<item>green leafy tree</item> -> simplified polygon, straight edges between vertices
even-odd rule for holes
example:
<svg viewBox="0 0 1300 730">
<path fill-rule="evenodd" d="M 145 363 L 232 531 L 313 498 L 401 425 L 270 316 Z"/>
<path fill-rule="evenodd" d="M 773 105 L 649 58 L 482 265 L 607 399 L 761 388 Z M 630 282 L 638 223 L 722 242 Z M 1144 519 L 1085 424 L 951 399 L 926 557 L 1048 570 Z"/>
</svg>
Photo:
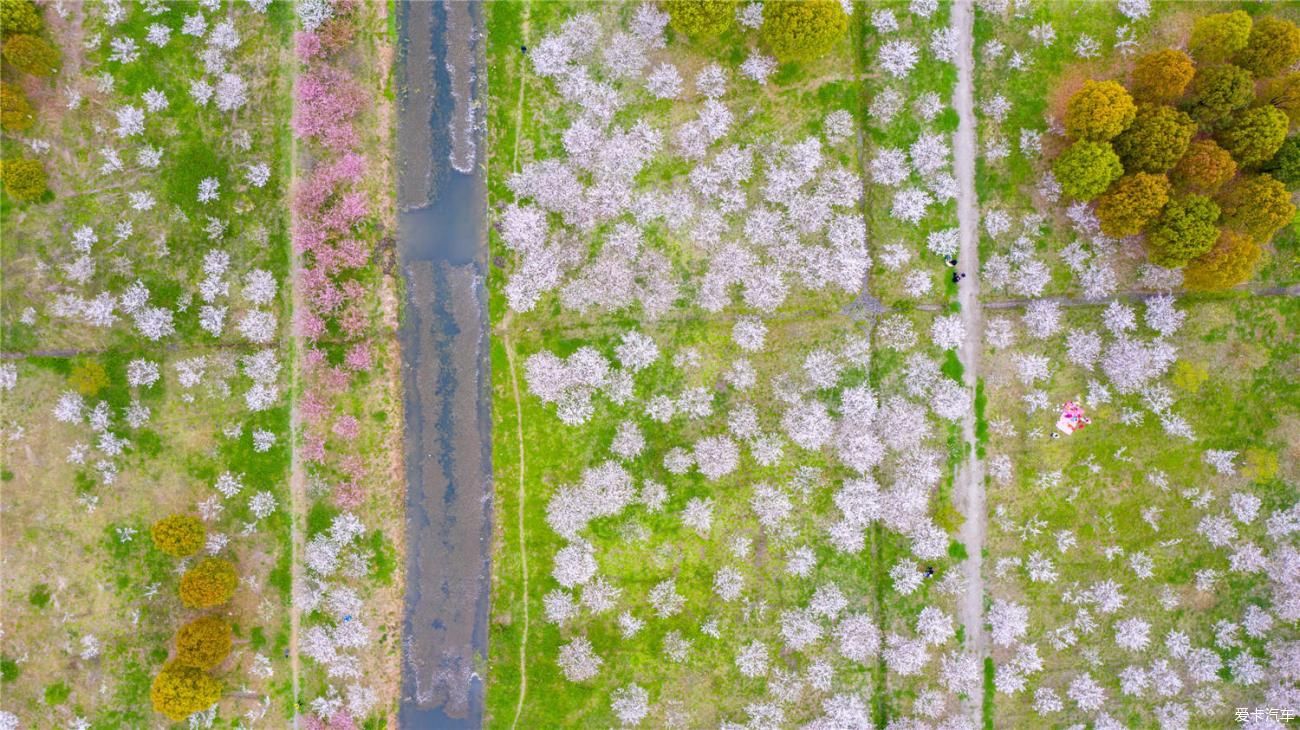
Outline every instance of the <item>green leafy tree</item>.
<svg viewBox="0 0 1300 730">
<path fill-rule="evenodd" d="M 204 616 L 189 622 L 181 627 L 176 634 L 176 664 L 206 670 L 216 667 L 229 655 L 232 647 L 232 628 L 228 622 L 216 616 Z"/>
<path fill-rule="evenodd" d="M 1246 12 L 1239 10 L 1228 12 L 1218 13 L 1201 16 L 1195 20 L 1189 42 L 1191 53 L 1200 63 L 1220 63 L 1230 59 L 1247 46 L 1252 28 L 1252 19 Z"/>
<path fill-rule="evenodd" d="M 30 0 L 0 0 L 0 34 L 7 36 L 14 33 L 27 34 L 33 34 L 39 32 L 42 27 L 42 22 L 39 12 Z"/>
<path fill-rule="evenodd" d="M 179 592 L 182 603 L 189 608 L 208 608 L 224 604 L 230 600 L 238 583 L 238 576 L 234 566 L 230 561 L 219 558 L 206 558 L 187 571 L 181 578 Z"/>
<path fill-rule="evenodd" d="M 1273 16 L 1266 16 L 1255 21 L 1245 48 L 1236 54 L 1235 62 L 1261 78 L 1273 76 L 1295 65 L 1300 59 L 1300 28 L 1290 21 Z"/>
<path fill-rule="evenodd" d="M 39 76 L 47 76 L 52 74 L 58 69 L 61 58 L 58 50 L 39 37 L 27 34 L 14 34 L 4 38 L 0 50 L 0 56 L 17 70 Z"/>
<path fill-rule="evenodd" d="M 1251 278 L 1262 255 L 1262 250 L 1249 236 L 1232 230 L 1224 230 L 1210 250 L 1189 262 L 1183 271 L 1185 287 L 1193 290 L 1208 291 L 1227 289 L 1243 283 Z"/>
<path fill-rule="evenodd" d="M 1195 122 L 1186 114 L 1168 106 L 1144 104 L 1139 107 L 1135 120 L 1132 124 L 1113 140 L 1113 146 L 1123 163 L 1128 172 L 1164 172 L 1172 168 L 1185 153 L 1196 130 Z"/>
<path fill-rule="evenodd" d="M 1059 155 L 1052 167 L 1066 194 L 1079 200 L 1090 200 L 1103 192 L 1124 173 L 1122 164 L 1109 143 L 1080 140 L 1069 147 Z"/>
<path fill-rule="evenodd" d="M 1270 160 L 1277 152 L 1286 138 L 1288 127 L 1288 119 L 1284 113 L 1272 106 L 1262 106 L 1245 110 L 1234 117 L 1231 123 L 1222 130 L 1217 137 L 1220 144 L 1244 167 L 1251 167 Z"/>
<path fill-rule="evenodd" d="M 1254 100 L 1254 77 L 1245 69 L 1229 64 L 1220 64 L 1199 69 L 1190 86 L 1187 111 L 1200 124 L 1207 127 L 1215 127 L 1228 121 L 1234 113 L 1249 106 Z"/>
<path fill-rule="evenodd" d="M 1189 144 L 1187 151 L 1171 171 L 1171 180 L 1181 187 L 1206 194 L 1214 193 L 1237 173 L 1237 165 L 1229 153 L 1211 139 L 1196 139 Z"/>
<path fill-rule="evenodd" d="M 838 0 L 767 0 L 763 6 L 763 25 L 761 31 L 762 41 L 780 61 L 809 60 L 826 54 L 844 34 L 848 26 L 848 17 Z"/>
<path fill-rule="evenodd" d="M 709 37 L 719 35 L 733 23 L 737 3 L 733 0 L 661 0 L 660 4 L 670 17 L 669 22 L 673 29 L 688 36 L 697 37 Z"/>
<path fill-rule="evenodd" d="M 31 159 L 13 159 L 9 160 L 0 160 L 0 181 L 6 194 L 19 201 L 29 201 L 41 197 L 47 190 L 47 180 L 44 168 L 40 161 Z"/>
<path fill-rule="evenodd" d="M 31 127 L 35 120 L 34 114 L 26 96 L 20 86 L 0 82 L 0 128 L 10 132 L 21 132 Z"/>
<path fill-rule="evenodd" d="M 1239 179 L 1223 191 L 1218 200 L 1222 213 L 1223 224 L 1227 227 L 1247 234 L 1256 242 L 1262 244 L 1270 240 L 1277 231 L 1294 219 L 1297 207 L 1292 203 L 1290 193 L 1282 182 L 1266 174 L 1259 174 Z"/>
<path fill-rule="evenodd" d="M 222 692 L 222 685 L 219 681 L 197 668 L 180 665 L 174 662 L 165 666 L 155 678 L 150 688 L 150 697 L 154 710 L 175 722 L 180 722 L 194 713 L 206 710 L 220 699 Z"/>
<path fill-rule="evenodd" d="M 1098 198 L 1096 211 L 1102 231 L 1109 236 L 1123 237 L 1137 234 L 1153 219 L 1158 215 L 1169 199 L 1170 184 L 1165 175 L 1140 172 L 1122 177 L 1108 190 Z"/>
<path fill-rule="evenodd" d="M 1096 141 L 1110 140 L 1124 130 L 1135 119 L 1136 107 L 1130 94 L 1120 83 L 1112 80 L 1103 81 L 1089 80 L 1068 100 L 1065 118 L 1065 125 L 1068 133 L 1075 138 Z"/>
<path fill-rule="evenodd" d="M 1287 138 L 1278 152 L 1265 168 L 1291 190 L 1300 190 L 1300 136 L 1293 136 Z"/>
<path fill-rule="evenodd" d="M 161 551 L 174 557 L 185 557 L 193 554 L 203 547 L 206 535 L 205 527 L 197 517 L 183 514 L 174 514 L 154 522 L 151 528 L 151 535 L 154 545 Z"/>
<path fill-rule="evenodd" d="M 1190 195 L 1169 201 L 1148 232 L 1146 242 L 1149 259 L 1157 265 L 1168 268 L 1178 268 L 1209 250 L 1220 233 L 1216 225 L 1220 212 L 1218 205 L 1206 196 Z"/>
<path fill-rule="evenodd" d="M 1296 71 L 1277 78 L 1266 80 L 1262 85 L 1257 98 L 1261 102 L 1269 104 L 1277 108 L 1286 114 L 1292 127 L 1300 124 L 1300 71 Z"/>
<path fill-rule="evenodd" d="M 1184 52 L 1174 49 L 1165 49 L 1143 55 L 1136 60 L 1132 76 L 1132 93 L 1140 99 L 1155 103 L 1169 103 L 1181 97 L 1195 74 L 1196 70 L 1191 58 Z"/>
</svg>

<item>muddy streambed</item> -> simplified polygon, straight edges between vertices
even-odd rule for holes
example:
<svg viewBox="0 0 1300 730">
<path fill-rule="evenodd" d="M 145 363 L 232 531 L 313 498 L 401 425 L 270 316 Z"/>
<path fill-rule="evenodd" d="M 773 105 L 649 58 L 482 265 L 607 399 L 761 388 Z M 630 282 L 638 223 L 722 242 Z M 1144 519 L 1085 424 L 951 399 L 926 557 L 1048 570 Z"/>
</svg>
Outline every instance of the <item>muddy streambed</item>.
<svg viewBox="0 0 1300 730">
<path fill-rule="evenodd" d="M 399 254 L 406 288 L 401 334 L 405 408 L 407 572 L 401 724 L 403 728 L 478 728 L 483 721 L 483 679 L 478 672 L 487 656 L 491 497 L 490 428 L 486 292 L 484 287 L 486 194 L 482 166 L 478 71 L 482 54 L 482 7 L 462 1 L 424 2 L 418 0 L 399 4 L 398 198 L 401 210 Z"/>
</svg>

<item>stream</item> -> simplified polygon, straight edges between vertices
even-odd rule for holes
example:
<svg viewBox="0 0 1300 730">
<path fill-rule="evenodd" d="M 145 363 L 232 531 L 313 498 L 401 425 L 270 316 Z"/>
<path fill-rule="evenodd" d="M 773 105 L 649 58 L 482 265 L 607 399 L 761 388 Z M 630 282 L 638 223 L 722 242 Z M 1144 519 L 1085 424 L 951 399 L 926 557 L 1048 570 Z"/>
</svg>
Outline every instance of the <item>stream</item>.
<svg viewBox="0 0 1300 730">
<path fill-rule="evenodd" d="M 483 53 L 482 6 L 462 0 L 399 2 L 398 109 L 397 159 L 400 239 L 399 255 L 405 289 L 401 331 L 405 416 L 407 582 L 403 644 L 401 723 L 402 728 L 479 728 L 483 720 L 483 679 L 479 672 L 486 663 L 491 533 L 490 388 L 487 332 L 485 195 L 478 71 Z"/>
</svg>

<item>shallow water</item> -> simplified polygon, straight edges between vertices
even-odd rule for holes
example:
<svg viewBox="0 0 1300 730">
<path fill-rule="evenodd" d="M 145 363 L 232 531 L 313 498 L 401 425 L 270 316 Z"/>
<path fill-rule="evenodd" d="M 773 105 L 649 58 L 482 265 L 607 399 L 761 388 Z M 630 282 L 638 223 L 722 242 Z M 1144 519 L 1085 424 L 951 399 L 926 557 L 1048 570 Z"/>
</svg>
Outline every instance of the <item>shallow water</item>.
<svg viewBox="0 0 1300 730">
<path fill-rule="evenodd" d="M 486 294 L 484 287 L 486 194 L 479 151 L 480 127 L 473 122 L 476 89 L 464 81 L 475 77 L 471 66 L 479 53 L 481 7 L 424 2 L 404 2 L 399 8 L 401 103 L 398 134 L 400 257 L 406 288 L 402 327 L 407 495 L 407 584 L 401 724 L 404 728 L 479 728 L 483 722 L 483 683 L 476 671 L 486 658 L 491 503 L 490 432 Z M 452 168 L 453 150 L 457 167 L 473 171 L 467 175 Z"/>
</svg>

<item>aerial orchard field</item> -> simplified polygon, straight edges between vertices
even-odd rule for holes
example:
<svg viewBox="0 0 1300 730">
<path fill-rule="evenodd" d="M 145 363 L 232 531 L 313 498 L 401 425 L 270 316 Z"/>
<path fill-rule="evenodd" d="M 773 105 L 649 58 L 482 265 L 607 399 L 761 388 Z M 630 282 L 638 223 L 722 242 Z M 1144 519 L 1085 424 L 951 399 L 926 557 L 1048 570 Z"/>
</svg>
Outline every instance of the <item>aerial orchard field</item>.
<svg viewBox="0 0 1300 730">
<path fill-rule="evenodd" d="M 380 10 L 355 4 L 256 2 L 37 3 L 3 2 L 3 300 L 4 403 L 1 727 L 154 728 L 185 720 L 207 727 L 281 726 L 299 712 L 307 725 L 385 717 L 393 702 L 392 541 L 401 535 L 375 482 L 388 484 L 392 423 L 370 417 L 389 410 L 390 329 L 378 301 L 387 284 L 370 256 L 391 214 L 385 133 L 370 137 L 363 115 L 387 71 L 371 62 L 387 31 Z M 368 28 L 379 28 L 379 41 L 357 39 Z"/>
<path fill-rule="evenodd" d="M 0 728 L 420 728 L 431 711 L 476 728 L 810 728 L 1284 728 L 1300 711 L 1300 474 L 1300 7 L 1293 3 L 1009 0 L 682 0 L 447 3 L 287 0 L 0 1 Z M 431 305 L 413 272 L 415 210 L 399 209 L 399 172 L 428 160 L 406 147 L 413 119 L 433 147 L 429 206 L 467 179 L 487 212 L 469 264 L 457 263 L 477 301 Z M 445 501 L 483 486 L 486 526 L 433 537 L 489 559 L 479 601 L 487 623 L 427 608 L 470 585 L 419 583 L 431 520 L 411 467 L 443 460 Z M 478 397 L 485 431 L 465 430 L 456 365 L 427 380 L 403 327 L 447 314 L 453 339 L 475 305 L 487 324 Z M 482 443 L 488 485 L 473 484 L 425 444 Z"/>
</svg>

